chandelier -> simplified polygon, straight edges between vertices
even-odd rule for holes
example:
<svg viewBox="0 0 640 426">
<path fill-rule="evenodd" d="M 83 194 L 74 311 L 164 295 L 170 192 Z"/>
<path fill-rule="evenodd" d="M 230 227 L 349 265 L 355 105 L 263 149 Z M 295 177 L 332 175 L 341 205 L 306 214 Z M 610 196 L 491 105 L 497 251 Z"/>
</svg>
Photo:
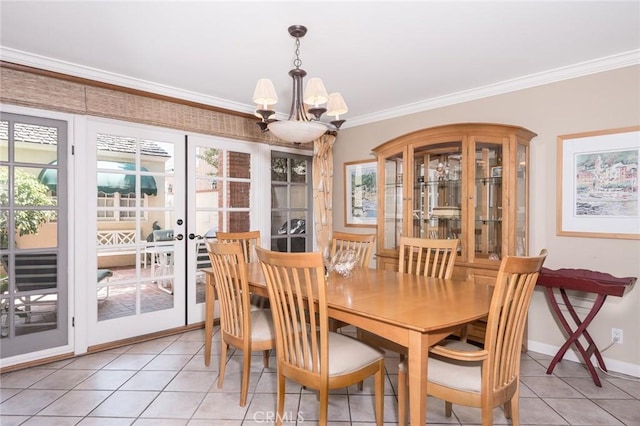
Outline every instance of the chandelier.
<svg viewBox="0 0 640 426">
<path fill-rule="evenodd" d="M 271 117 L 275 114 L 275 110 L 270 108 L 277 103 L 278 99 L 275 88 L 271 80 L 265 78 L 258 80 L 252 100 L 259 106 L 255 114 L 263 119 L 257 123 L 263 132 L 269 131 L 282 140 L 294 143 L 307 143 L 313 141 L 327 132 L 336 132 L 345 121 L 340 119 L 340 115 L 345 114 L 348 110 L 345 102 L 340 93 L 334 93 L 328 94 L 321 78 L 310 78 L 303 95 L 303 80 L 307 73 L 301 68 L 302 62 L 300 58 L 300 38 L 304 37 L 307 32 L 307 28 L 301 25 L 293 25 L 288 28 L 288 33 L 296 39 L 295 58 L 293 62 L 294 68 L 288 71 L 293 83 L 293 97 L 289 116 L 287 120 L 277 120 Z M 326 112 L 330 116 L 336 118 L 329 123 L 320 121 L 321 116 Z"/>
</svg>

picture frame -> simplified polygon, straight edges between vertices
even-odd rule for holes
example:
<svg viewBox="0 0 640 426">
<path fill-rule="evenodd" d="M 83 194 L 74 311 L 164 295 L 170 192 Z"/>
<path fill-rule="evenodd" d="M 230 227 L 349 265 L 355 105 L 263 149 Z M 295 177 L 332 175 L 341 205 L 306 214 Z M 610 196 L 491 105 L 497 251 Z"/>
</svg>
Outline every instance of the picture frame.
<svg viewBox="0 0 640 426">
<path fill-rule="evenodd" d="M 360 160 L 362 161 L 344 162 L 344 169 L 345 218 L 345 226 L 350 227 L 377 227 L 377 162 L 374 160 Z"/>
<path fill-rule="evenodd" d="M 502 166 L 494 166 L 496 167 L 491 167 L 490 171 L 491 173 L 491 177 L 494 178 L 501 178 L 502 176 Z"/>
<path fill-rule="evenodd" d="M 638 166 L 640 154 L 640 126 L 638 126 L 557 136 L 557 222 L 556 235 L 565 236 L 622 239 L 640 239 L 640 200 L 638 196 Z"/>
</svg>

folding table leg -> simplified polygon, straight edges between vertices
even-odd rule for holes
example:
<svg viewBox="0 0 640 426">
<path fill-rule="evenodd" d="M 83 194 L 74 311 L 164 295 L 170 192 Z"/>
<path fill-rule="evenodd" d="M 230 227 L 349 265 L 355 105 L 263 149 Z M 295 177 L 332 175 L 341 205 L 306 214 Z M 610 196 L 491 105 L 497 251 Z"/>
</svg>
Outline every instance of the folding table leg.
<svg viewBox="0 0 640 426">
<path fill-rule="evenodd" d="M 588 332 L 587 328 L 603 305 L 607 295 L 598 294 L 590 311 L 583 321 L 580 320 L 564 289 L 560 289 L 563 300 L 572 318 L 578 327 L 573 331 L 570 326 L 561 310 L 551 287 L 545 287 L 546 294 L 552 308 L 565 331 L 569 334 L 569 338 L 561 347 L 551 362 L 547 370 L 547 374 L 551 374 L 557 363 L 562 360 L 563 356 L 572 344 L 575 345 L 582 357 L 596 385 L 600 387 L 602 386 L 596 370 L 590 360 L 590 355 L 595 354 L 600 367 L 607 372 L 604 361 L 597 347 Z M 588 343 L 588 346 L 586 350 L 578 339 L 580 336 L 584 336 Z"/>
</svg>

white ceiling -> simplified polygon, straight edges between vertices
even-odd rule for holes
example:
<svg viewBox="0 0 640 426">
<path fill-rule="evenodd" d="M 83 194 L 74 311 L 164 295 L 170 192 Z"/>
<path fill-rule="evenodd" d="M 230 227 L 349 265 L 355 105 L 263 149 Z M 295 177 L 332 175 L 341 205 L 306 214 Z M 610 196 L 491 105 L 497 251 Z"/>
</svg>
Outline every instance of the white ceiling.
<svg viewBox="0 0 640 426">
<path fill-rule="evenodd" d="M 312 2 L 130 1 L 0 1 L 0 59 L 246 112 L 253 112 L 252 96 L 256 81 L 264 76 L 273 80 L 280 98 L 277 110 L 288 114 L 291 96 L 291 81 L 287 74 L 294 58 L 294 40 L 286 31 L 293 24 L 307 25 L 309 32 L 301 41 L 300 56 L 309 77 L 322 77 L 329 92 L 340 91 L 350 107 L 345 127 L 601 71 L 640 63 L 640 1 L 478 1 Z"/>
</svg>

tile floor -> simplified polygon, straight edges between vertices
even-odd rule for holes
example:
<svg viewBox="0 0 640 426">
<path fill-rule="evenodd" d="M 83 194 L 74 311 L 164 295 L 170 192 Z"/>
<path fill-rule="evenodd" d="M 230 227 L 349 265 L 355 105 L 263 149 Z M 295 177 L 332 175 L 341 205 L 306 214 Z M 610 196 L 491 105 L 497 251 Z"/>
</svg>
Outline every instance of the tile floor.
<svg viewBox="0 0 640 426">
<path fill-rule="evenodd" d="M 263 368 L 261 353 L 256 353 L 253 359 L 247 407 L 238 406 L 239 397 L 241 356 L 239 352 L 230 352 L 223 389 L 216 387 L 219 365 L 219 333 L 214 336 L 214 353 L 210 367 L 205 367 L 203 359 L 204 330 L 196 330 L 177 335 L 41 366 L 3 374 L 0 378 L 0 422 L 3 426 L 16 425 L 168 425 L 248 425 L 269 423 L 275 407 L 275 359 L 272 355 L 270 368 Z M 563 361 L 556 368 L 553 375 L 545 375 L 550 356 L 530 352 L 523 355 L 521 374 L 521 425 L 640 425 L 640 380 L 632 378 L 615 378 L 602 374 L 603 388 L 596 387 L 585 369 L 578 363 Z M 331 425 L 370 425 L 374 422 L 371 378 L 360 393 L 356 386 L 336 391 L 330 396 L 329 416 Z M 285 404 L 286 424 L 310 425 L 317 424 L 317 400 L 315 394 L 289 382 Z M 465 425 L 480 424 L 479 409 L 455 406 L 452 418 L 444 417 L 444 402 L 429 398 L 428 424 Z M 387 359 L 387 379 L 385 389 L 385 424 L 397 424 L 397 404 L 396 393 L 398 356 L 390 354 Z M 498 407 L 494 424 L 510 424 Z"/>
</svg>

